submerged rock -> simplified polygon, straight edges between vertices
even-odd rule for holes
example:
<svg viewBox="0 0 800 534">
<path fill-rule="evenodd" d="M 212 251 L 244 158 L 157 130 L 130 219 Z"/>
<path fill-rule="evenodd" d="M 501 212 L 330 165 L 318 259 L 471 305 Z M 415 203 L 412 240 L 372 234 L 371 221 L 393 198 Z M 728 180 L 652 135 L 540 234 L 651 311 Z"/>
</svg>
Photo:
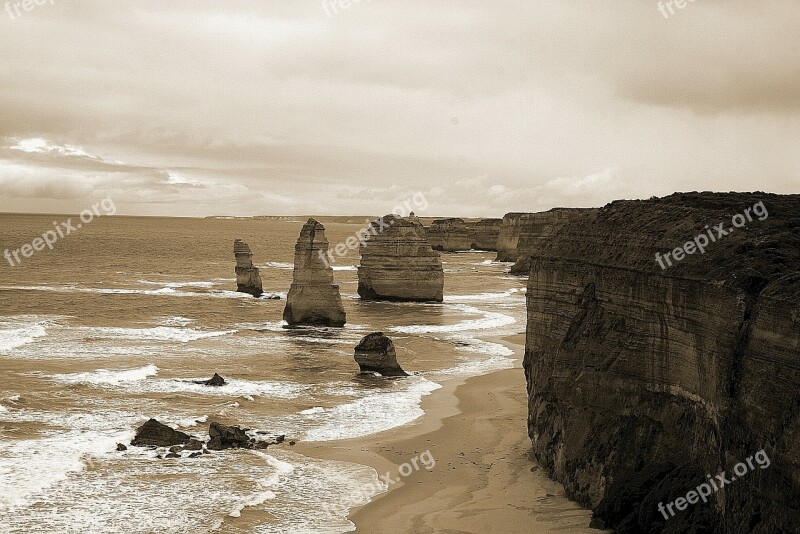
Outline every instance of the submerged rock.
<svg viewBox="0 0 800 534">
<path fill-rule="evenodd" d="M 237 283 L 237 291 L 247 293 L 259 298 L 263 294 L 262 283 L 258 269 L 252 263 L 252 254 L 249 246 L 240 239 L 234 240 L 234 253 L 236 260 L 236 266 L 235 270 Z"/>
<path fill-rule="evenodd" d="M 136 430 L 136 434 L 130 445 L 141 447 L 151 446 L 164 447 L 168 447 L 183 444 L 192 439 L 190 435 L 173 429 L 170 427 L 161 423 L 154 419 L 150 419 Z"/>
<path fill-rule="evenodd" d="M 192 381 L 196 384 L 215 387 L 220 387 L 226 384 L 225 380 L 219 374 L 215 373 L 211 379 L 204 381 Z"/>
<path fill-rule="evenodd" d="M 311 217 L 303 227 L 295 247 L 293 279 L 287 298 L 287 302 L 283 314 L 283 319 L 290 325 L 332 326 L 337 327 L 344 326 L 346 320 L 338 285 L 334 284 L 333 271 L 327 258 L 329 244 L 325 234 L 324 226 Z"/>
<path fill-rule="evenodd" d="M 409 376 L 399 365 L 396 358 L 396 353 L 392 340 L 380 332 L 376 332 L 365 336 L 355 348 L 355 360 L 358 364 L 362 373 L 377 373 L 383 376 L 389 377 L 398 376 Z"/>
<path fill-rule="evenodd" d="M 421 301 L 443 302 L 444 275 L 440 255 L 432 249 L 429 243 L 422 235 L 422 225 L 393 215 L 388 215 L 373 222 L 370 227 L 370 231 L 361 247 L 361 260 L 358 270 L 358 293 L 361 298 L 367 300 Z"/>
</svg>

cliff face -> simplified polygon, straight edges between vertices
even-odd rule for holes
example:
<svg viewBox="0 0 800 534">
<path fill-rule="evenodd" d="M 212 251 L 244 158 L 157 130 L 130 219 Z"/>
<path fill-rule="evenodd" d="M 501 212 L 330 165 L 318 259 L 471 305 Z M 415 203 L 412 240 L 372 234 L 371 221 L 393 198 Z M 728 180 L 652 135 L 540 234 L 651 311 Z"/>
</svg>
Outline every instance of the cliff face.
<svg viewBox="0 0 800 534">
<path fill-rule="evenodd" d="M 358 270 L 358 294 L 363 300 L 433 301 L 441 302 L 443 298 L 444 275 L 440 256 L 420 234 L 421 225 L 392 215 L 387 215 L 372 224 L 373 231 L 361 248 L 361 260 Z"/>
<path fill-rule="evenodd" d="M 466 251 L 472 249 L 473 233 L 462 218 L 436 219 L 426 231 L 426 236 L 431 246 L 434 250 L 450 252 L 461 251 Z"/>
<path fill-rule="evenodd" d="M 290 325 L 343 326 L 346 320 L 338 285 L 334 284 L 333 271 L 324 258 L 328 251 L 329 244 L 324 232 L 326 228 L 311 217 L 303 227 L 295 247 L 293 279 L 287 298 L 287 303 L 282 317 Z"/>
<path fill-rule="evenodd" d="M 516 262 L 510 269 L 511 274 L 525 275 L 529 272 L 531 263 L 530 259 L 532 255 L 537 255 L 544 243 L 559 232 L 565 225 L 579 217 L 596 212 L 592 209 L 564 208 L 555 208 L 545 212 L 528 214 L 520 219 L 518 227 L 519 235 L 516 250 Z"/>
<path fill-rule="evenodd" d="M 263 295 L 262 283 L 258 269 L 252 263 L 252 254 L 249 246 L 240 239 L 234 240 L 234 253 L 236 261 L 235 274 L 236 272 L 237 291 L 247 293 L 257 297 Z"/>
<path fill-rule="evenodd" d="M 500 230 L 502 223 L 502 219 L 483 219 L 470 225 L 473 232 L 473 236 L 471 245 L 473 249 L 489 251 L 497 251 Z"/>
<path fill-rule="evenodd" d="M 538 461 L 581 503 L 595 509 L 596 517 L 619 532 L 795 532 L 800 524 L 800 257 L 800 197 L 759 194 L 678 194 L 653 201 L 619 201 L 569 223 L 553 238 L 541 244 L 530 270 L 527 299 L 528 321 L 524 366 L 529 394 L 528 429 Z M 771 462 L 768 468 L 755 468 L 708 498 L 665 521 L 657 506 L 674 501 L 721 471 L 726 471 L 763 449 Z M 662 270 L 655 256 L 675 249 L 722 222 L 730 229 L 732 217 L 763 200 L 769 218 L 754 220 L 709 244 L 704 255 L 697 252 Z"/>
<path fill-rule="evenodd" d="M 508 213 L 503 217 L 498 234 L 497 248 L 498 254 L 495 260 L 504 262 L 517 261 L 517 247 L 521 231 L 523 220 L 531 216 L 531 213 Z"/>
</svg>

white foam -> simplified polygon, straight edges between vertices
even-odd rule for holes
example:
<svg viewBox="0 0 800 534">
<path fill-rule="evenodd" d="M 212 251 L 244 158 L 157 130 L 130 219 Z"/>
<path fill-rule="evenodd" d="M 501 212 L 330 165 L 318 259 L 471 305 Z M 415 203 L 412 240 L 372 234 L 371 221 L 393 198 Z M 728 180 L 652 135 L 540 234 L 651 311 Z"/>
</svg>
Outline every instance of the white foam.
<svg viewBox="0 0 800 534">
<path fill-rule="evenodd" d="M 9 411 L 8 408 L 7 408 L 1 404 L 0 405 L 0 413 L 5 413 Z"/>
<path fill-rule="evenodd" d="M 190 428 L 198 425 L 207 421 L 208 417 L 207 415 L 196 417 L 190 417 L 179 419 L 174 421 L 174 423 L 177 427 L 186 428 Z"/>
<path fill-rule="evenodd" d="M 88 337 L 94 337 L 107 338 L 105 337 L 139 340 L 158 341 L 169 341 L 186 343 L 197 340 L 223 336 L 237 332 L 237 330 L 215 331 L 203 331 L 192 328 L 181 328 L 161 326 L 150 328 L 131 328 L 109 327 L 98 327 L 86 328 L 89 332 Z"/>
<path fill-rule="evenodd" d="M 195 321 L 193 319 L 180 316 L 175 316 L 171 317 L 165 317 L 160 324 L 164 326 L 184 327 Z"/>
<path fill-rule="evenodd" d="M 305 441 L 326 441 L 359 437 L 391 429 L 411 422 L 425 414 L 420 405 L 423 397 L 440 388 L 442 385 L 417 376 L 394 381 L 393 387 L 364 396 L 347 403 L 335 406 L 327 410 L 321 418 L 320 425 L 307 431 Z"/>
<path fill-rule="evenodd" d="M 139 283 L 150 285 L 157 285 L 162 286 L 165 288 L 178 288 L 187 287 L 210 288 L 214 286 L 214 282 L 202 281 L 199 282 L 195 281 L 170 281 L 160 282 L 145 280 L 138 280 Z"/>
<path fill-rule="evenodd" d="M 278 262 L 267 262 L 265 266 L 270 267 L 282 269 L 292 269 L 294 268 L 294 264 L 292 263 Z"/>
<path fill-rule="evenodd" d="M 18 316 L 9 318 L 10 320 L 0 321 L 0 354 L 10 354 L 14 349 L 33 342 L 38 338 L 44 337 L 48 335 L 47 328 L 50 325 L 48 321 L 41 320 L 33 316 Z"/>
<path fill-rule="evenodd" d="M 300 397 L 309 387 L 295 383 L 276 381 L 254 381 L 226 378 L 226 384 L 218 387 L 208 386 L 193 382 L 207 380 L 207 377 L 186 379 L 172 379 L 158 378 L 136 383 L 120 384 L 127 390 L 134 393 L 188 393 L 212 396 L 241 397 L 262 397 L 288 399 Z M 234 402 L 230 407 L 237 407 L 240 405 Z"/>
<path fill-rule="evenodd" d="M 151 376 L 158 375 L 158 367 L 152 364 L 140 368 L 117 370 L 100 369 L 89 372 L 66 374 L 56 374 L 51 377 L 60 382 L 71 384 L 76 384 L 107 385 L 114 386 L 144 380 Z"/>
<path fill-rule="evenodd" d="M 311 415 L 325 412 L 325 408 L 321 407 L 314 407 L 312 408 L 300 411 L 300 414 L 307 415 Z"/>
<path fill-rule="evenodd" d="M 525 292 L 525 288 L 511 288 L 503 292 L 491 292 L 466 295 L 450 295 L 444 297 L 444 302 L 486 302 L 484 301 L 495 302 L 500 301 Z"/>
<path fill-rule="evenodd" d="M 504 314 L 482 310 L 474 307 L 461 304 L 455 304 L 454 307 L 467 314 L 476 315 L 483 315 L 482 319 L 467 320 L 457 323 L 449 325 L 417 325 L 397 327 L 392 328 L 392 331 L 409 334 L 444 333 L 483 330 L 490 330 L 516 323 L 517 322 L 514 317 Z"/>
<path fill-rule="evenodd" d="M 357 271 L 357 266 L 332 266 L 333 271 Z"/>
</svg>

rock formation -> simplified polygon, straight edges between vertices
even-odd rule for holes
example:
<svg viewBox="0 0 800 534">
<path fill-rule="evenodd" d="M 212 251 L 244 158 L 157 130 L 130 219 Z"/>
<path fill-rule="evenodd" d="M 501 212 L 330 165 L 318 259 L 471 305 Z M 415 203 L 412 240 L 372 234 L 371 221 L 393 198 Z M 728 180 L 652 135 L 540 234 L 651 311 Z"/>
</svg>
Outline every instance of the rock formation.
<svg viewBox="0 0 800 534">
<path fill-rule="evenodd" d="M 287 297 L 287 303 L 283 313 L 283 319 L 290 325 L 332 326 L 337 327 L 343 326 L 346 320 L 338 285 L 334 284 L 333 271 L 326 258 L 328 251 L 328 242 L 323 225 L 311 217 L 302 228 L 295 250 L 293 281 Z"/>
<path fill-rule="evenodd" d="M 211 379 L 203 381 L 194 381 L 195 384 L 208 386 L 215 387 L 220 387 L 226 384 L 225 380 L 219 374 L 215 373 Z"/>
<path fill-rule="evenodd" d="M 528 429 L 536 458 L 553 478 L 564 484 L 568 495 L 595 510 L 596 521 L 623 533 L 644 532 L 795 532 L 800 520 L 800 302 L 800 195 L 690 193 L 643 201 L 619 201 L 569 223 L 554 237 L 541 244 L 531 266 L 527 297 L 528 321 L 524 366 L 529 397 Z M 723 489 L 666 521 L 656 506 L 674 501 L 706 481 L 706 474 L 731 473 L 733 466 L 763 449 L 771 464 L 767 469 L 758 465 Z M 707 246 L 662 269 L 655 257 L 694 241 L 695 236 L 716 236 Z M 742 214 L 762 200 L 769 216 L 729 231 L 735 214 Z M 713 229 L 721 222 L 728 236 Z"/>
<path fill-rule="evenodd" d="M 242 428 L 234 426 L 227 426 L 213 421 L 209 426 L 209 441 L 206 447 L 210 450 L 221 450 L 233 448 L 250 448 L 250 438 Z"/>
<path fill-rule="evenodd" d="M 472 250 L 474 238 L 474 233 L 461 218 L 448 218 L 446 219 L 438 219 L 434 221 L 427 230 L 427 238 L 433 250 L 451 252 Z"/>
<path fill-rule="evenodd" d="M 262 283 L 258 269 L 252 264 L 252 254 L 248 245 L 239 239 L 234 240 L 234 253 L 236 260 L 236 269 L 235 267 L 237 286 L 237 291 L 247 293 L 259 298 L 263 294 Z"/>
<path fill-rule="evenodd" d="M 516 254 L 516 262 L 510 269 L 511 274 L 527 275 L 530 269 L 531 257 L 537 255 L 542 244 L 555 235 L 566 225 L 577 218 L 597 211 L 593 209 L 567 208 L 555 208 L 545 212 L 528 214 L 520 219 L 519 232 Z"/>
<path fill-rule="evenodd" d="M 440 255 L 432 249 L 427 240 L 420 236 L 417 228 L 419 224 L 392 215 L 388 215 L 373 222 L 368 236 L 361 247 L 361 260 L 358 270 L 358 293 L 361 298 L 367 300 L 426 301 L 442 302 L 443 298 L 444 275 Z"/>
<path fill-rule="evenodd" d="M 355 360 L 358 364 L 362 373 L 377 373 L 385 377 L 404 376 L 409 376 L 400 366 L 397 361 L 395 349 L 392 340 L 380 332 L 376 332 L 368 335 L 363 338 L 355 348 Z"/>
<path fill-rule="evenodd" d="M 192 439 L 188 434 L 175 430 L 168 426 L 161 423 L 154 419 L 150 419 L 137 429 L 134 439 L 132 440 L 131 445 L 139 447 L 151 446 L 162 447 L 166 447 L 183 444 Z"/>
<path fill-rule="evenodd" d="M 498 235 L 497 248 L 498 254 L 496 260 L 504 262 L 512 262 L 517 260 L 517 247 L 524 218 L 531 217 L 532 213 L 508 213 L 503 218 Z"/>
<path fill-rule="evenodd" d="M 498 244 L 500 229 L 502 225 L 502 219 L 482 219 L 474 223 L 468 225 L 472 231 L 471 249 L 489 251 L 498 251 Z"/>
</svg>

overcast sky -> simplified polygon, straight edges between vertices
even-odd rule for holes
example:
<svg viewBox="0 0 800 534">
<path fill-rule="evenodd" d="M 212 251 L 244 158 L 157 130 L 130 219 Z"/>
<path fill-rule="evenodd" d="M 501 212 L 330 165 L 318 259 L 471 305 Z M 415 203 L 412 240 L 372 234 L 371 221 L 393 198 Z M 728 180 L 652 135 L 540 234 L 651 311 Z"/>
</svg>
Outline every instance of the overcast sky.
<svg viewBox="0 0 800 534">
<path fill-rule="evenodd" d="M 0 16 L 0 211 L 74 213 L 109 195 L 122 215 L 382 214 L 420 190 L 430 205 L 421 215 L 498 216 L 510 211 L 539 211 L 558 206 L 597 206 L 618 198 L 640 198 L 689 190 L 800 192 L 800 4 L 795 0 L 695 0 L 665 19 L 654 0 L 582 1 L 354 0 L 346 9 L 333 0 L 326 10 L 320 0 L 223 1 L 177 0 L 49 0 L 27 12 L 12 1 Z"/>
</svg>

